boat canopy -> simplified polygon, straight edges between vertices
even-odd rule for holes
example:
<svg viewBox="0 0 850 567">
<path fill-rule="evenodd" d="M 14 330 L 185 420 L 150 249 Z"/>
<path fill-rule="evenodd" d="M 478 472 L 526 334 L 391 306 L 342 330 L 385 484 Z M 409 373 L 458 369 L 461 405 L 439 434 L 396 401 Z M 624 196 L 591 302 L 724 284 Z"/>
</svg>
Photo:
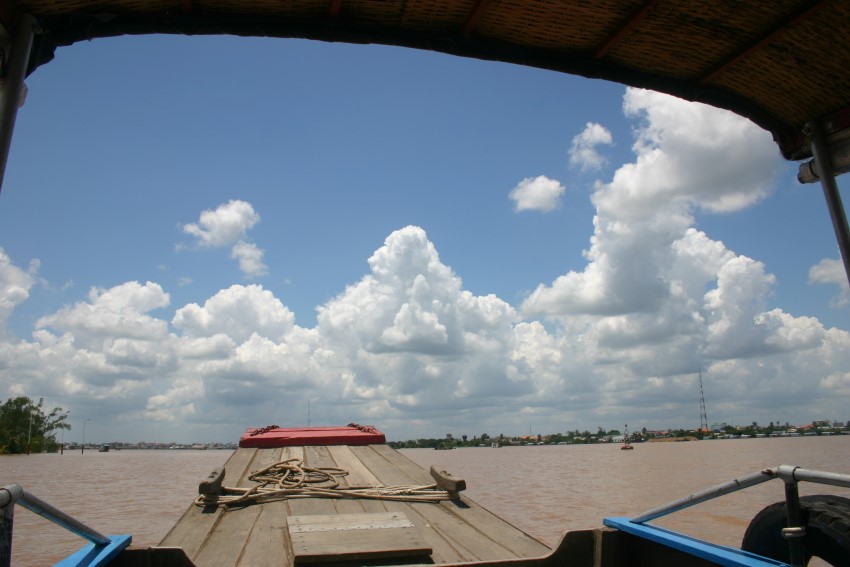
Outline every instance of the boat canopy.
<svg viewBox="0 0 850 567">
<path fill-rule="evenodd" d="M 770 131 L 785 158 L 795 160 L 811 157 L 805 126 L 816 118 L 825 125 L 827 135 L 850 125 L 850 3 L 843 0 L 711 0 L 605 0 L 583 1 L 543 0 L 101 0 L 0 0 L 0 22 L 6 30 L 13 30 L 21 14 L 31 14 L 38 25 L 26 74 L 52 59 L 56 49 L 82 40 L 131 34 L 225 34 L 395 45 L 443 52 L 461 56 L 514 63 L 647 88 L 734 111 Z"/>
</svg>

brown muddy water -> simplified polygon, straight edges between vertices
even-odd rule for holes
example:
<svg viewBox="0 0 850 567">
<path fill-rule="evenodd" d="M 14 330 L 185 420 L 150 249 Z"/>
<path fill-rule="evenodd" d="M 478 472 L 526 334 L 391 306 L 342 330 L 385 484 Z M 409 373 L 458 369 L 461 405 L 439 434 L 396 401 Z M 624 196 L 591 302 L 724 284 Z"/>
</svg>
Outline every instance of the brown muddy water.
<svg viewBox="0 0 850 567">
<path fill-rule="evenodd" d="M 401 452 L 426 469 L 436 464 L 467 481 L 467 496 L 552 547 L 565 531 L 598 527 L 606 516 L 634 516 L 656 506 L 768 467 L 784 464 L 850 474 L 850 436 L 832 436 L 637 444 L 633 451 L 621 451 L 618 445 L 587 445 L 466 448 L 446 451 L 418 449 Z M 195 498 L 198 482 L 230 456 L 230 451 L 163 450 L 153 451 L 119 451 L 0 457 L 0 484 L 15 483 L 101 532 L 109 534 L 132 533 L 134 545 L 156 545 Z M 776 480 L 694 507 L 653 523 L 724 545 L 738 546 L 750 519 L 763 507 L 784 497 L 782 482 Z M 12 565 L 21 566 L 51 565 L 87 542 L 20 507 L 15 511 Z M 831 493 L 850 497 L 850 490 L 802 483 L 801 494 Z"/>
</svg>

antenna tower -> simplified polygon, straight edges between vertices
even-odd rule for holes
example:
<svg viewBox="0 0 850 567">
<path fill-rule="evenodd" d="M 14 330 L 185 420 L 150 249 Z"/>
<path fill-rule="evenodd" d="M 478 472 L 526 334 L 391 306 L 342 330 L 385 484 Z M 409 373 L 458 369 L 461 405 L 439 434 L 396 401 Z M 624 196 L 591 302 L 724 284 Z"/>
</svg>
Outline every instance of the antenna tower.
<svg viewBox="0 0 850 567">
<path fill-rule="evenodd" d="M 701 369 L 699 369 L 699 375 L 700 397 L 700 410 L 701 426 L 700 424 L 701 431 L 708 431 L 708 427 L 706 411 L 702 380 Z"/>
</svg>

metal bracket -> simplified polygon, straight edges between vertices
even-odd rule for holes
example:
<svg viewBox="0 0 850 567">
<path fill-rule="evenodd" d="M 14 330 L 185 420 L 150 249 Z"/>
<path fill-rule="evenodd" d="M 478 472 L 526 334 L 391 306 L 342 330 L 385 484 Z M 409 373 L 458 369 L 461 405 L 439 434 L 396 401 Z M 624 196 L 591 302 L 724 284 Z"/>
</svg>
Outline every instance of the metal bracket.
<svg viewBox="0 0 850 567">
<path fill-rule="evenodd" d="M 798 481 L 795 475 L 797 467 L 782 465 L 777 472 L 785 484 L 786 509 L 787 517 L 787 527 L 782 530 L 782 536 L 788 541 L 791 563 L 794 567 L 804 567 L 805 559 L 802 538 L 806 536 L 802 518 L 802 508 L 800 502 L 798 487 Z"/>
<path fill-rule="evenodd" d="M 806 529 L 803 525 L 799 527 L 789 527 L 781 529 L 782 537 L 785 539 L 789 540 L 797 538 L 801 538 L 805 537 L 806 533 Z"/>
</svg>

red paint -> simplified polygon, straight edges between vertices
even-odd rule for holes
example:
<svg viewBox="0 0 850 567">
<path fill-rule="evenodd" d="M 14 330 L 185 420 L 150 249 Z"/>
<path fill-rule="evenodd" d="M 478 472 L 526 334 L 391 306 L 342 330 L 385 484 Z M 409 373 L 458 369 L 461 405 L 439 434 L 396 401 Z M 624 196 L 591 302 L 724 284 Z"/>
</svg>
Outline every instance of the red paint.
<svg viewBox="0 0 850 567">
<path fill-rule="evenodd" d="M 323 445 L 364 445 L 386 443 L 385 434 L 370 426 L 359 426 L 352 424 L 348 426 L 326 427 L 283 428 L 248 428 L 240 439 L 239 446 L 245 448 L 272 448 L 290 446 Z"/>
</svg>

